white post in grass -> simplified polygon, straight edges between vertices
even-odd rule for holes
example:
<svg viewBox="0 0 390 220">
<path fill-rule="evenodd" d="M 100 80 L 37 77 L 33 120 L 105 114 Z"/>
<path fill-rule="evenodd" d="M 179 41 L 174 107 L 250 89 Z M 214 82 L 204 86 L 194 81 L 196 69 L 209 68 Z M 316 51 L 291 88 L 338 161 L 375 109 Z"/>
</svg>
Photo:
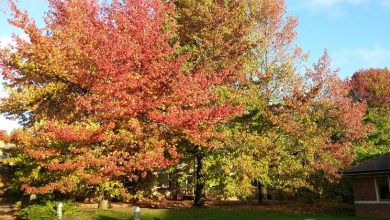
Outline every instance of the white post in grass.
<svg viewBox="0 0 390 220">
<path fill-rule="evenodd" d="M 139 207 L 135 207 L 133 212 L 134 220 L 140 220 L 140 211 L 141 211 Z"/>
<path fill-rule="evenodd" d="M 62 212 L 63 204 L 60 202 L 57 207 L 57 215 L 58 219 L 62 219 Z"/>
</svg>

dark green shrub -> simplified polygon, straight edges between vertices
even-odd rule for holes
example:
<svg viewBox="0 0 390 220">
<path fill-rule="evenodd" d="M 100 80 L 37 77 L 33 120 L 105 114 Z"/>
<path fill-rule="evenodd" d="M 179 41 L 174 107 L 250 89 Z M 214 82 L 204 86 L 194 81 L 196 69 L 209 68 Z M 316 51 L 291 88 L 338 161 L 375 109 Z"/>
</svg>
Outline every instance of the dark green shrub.
<svg viewBox="0 0 390 220">
<path fill-rule="evenodd" d="M 48 201 L 44 203 L 39 203 L 31 205 L 25 207 L 19 211 L 18 216 L 20 219 L 33 220 L 52 220 L 56 219 L 56 210 L 59 203 L 58 201 Z M 68 201 L 62 202 L 63 204 L 63 214 L 64 218 L 65 216 L 70 217 L 79 215 L 81 212 L 76 203 Z"/>
<path fill-rule="evenodd" d="M 310 189 L 306 187 L 302 187 L 297 190 L 297 192 L 298 198 L 302 201 L 309 204 L 313 204 L 315 200 L 318 196 L 317 193 L 314 192 Z"/>
</svg>

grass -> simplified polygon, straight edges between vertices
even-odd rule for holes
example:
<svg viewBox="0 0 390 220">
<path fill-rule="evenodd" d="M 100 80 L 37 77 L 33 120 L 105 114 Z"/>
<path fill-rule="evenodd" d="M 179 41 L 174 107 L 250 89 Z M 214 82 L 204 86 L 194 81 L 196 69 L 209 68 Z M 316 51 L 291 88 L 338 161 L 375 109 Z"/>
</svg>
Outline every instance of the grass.
<svg viewBox="0 0 390 220">
<path fill-rule="evenodd" d="M 277 211 L 253 210 L 248 210 L 216 208 L 188 208 L 184 209 L 141 209 L 141 220 L 154 220 L 157 218 L 161 220 L 237 220 L 303 220 L 307 219 L 324 220 L 375 220 L 375 218 L 357 218 L 357 217 L 339 214 L 294 214 Z M 83 217 L 77 218 L 77 220 L 128 220 L 132 219 L 131 209 L 114 211 L 112 210 L 92 210 L 83 212 Z"/>
</svg>

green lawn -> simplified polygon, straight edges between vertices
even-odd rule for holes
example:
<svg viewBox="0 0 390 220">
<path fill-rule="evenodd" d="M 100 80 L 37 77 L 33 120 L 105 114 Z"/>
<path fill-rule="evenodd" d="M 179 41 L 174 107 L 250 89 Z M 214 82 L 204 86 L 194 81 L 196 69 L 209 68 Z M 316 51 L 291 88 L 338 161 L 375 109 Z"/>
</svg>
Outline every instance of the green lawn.
<svg viewBox="0 0 390 220">
<path fill-rule="evenodd" d="M 359 218 L 351 216 L 337 214 L 317 214 L 313 215 L 307 214 L 294 214 L 274 211 L 252 210 L 243 210 L 235 209 L 229 210 L 221 208 L 190 208 L 186 209 L 142 209 L 141 220 L 155 220 L 155 218 L 159 218 L 161 220 L 231 220 L 301 220 L 309 219 L 322 220 L 375 220 L 375 218 Z M 97 210 L 86 212 L 82 220 L 127 220 L 132 219 L 131 211 L 110 211 Z"/>
</svg>

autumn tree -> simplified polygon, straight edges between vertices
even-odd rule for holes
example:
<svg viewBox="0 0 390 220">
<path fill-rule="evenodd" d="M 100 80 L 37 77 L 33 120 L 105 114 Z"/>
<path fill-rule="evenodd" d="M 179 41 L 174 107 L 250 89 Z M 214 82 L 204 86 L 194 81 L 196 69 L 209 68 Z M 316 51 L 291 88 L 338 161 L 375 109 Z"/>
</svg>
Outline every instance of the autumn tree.
<svg viewBox="0 0 390 220">
<path fill-rule="evenodd" d="M 190 144 L 186 149 L 199 149 L 195 153 L 195 161 L 204 160 L 204 164 L 197 164 L 203 171 L 196 170 L 201 176 L 196 175 L 198 180 L 202 178 L 201 185 L 196 187 L 195 204 L 199 202 L 205 182 L 223 187 L 227 196 L 238 195 L 244 197 L 251 196 L 252 181 L 256 179 L 261 192 L 267 184 L 282 187 L 296 188 L 309 186 L 309 175 L 319 170 L 325 172 L 330 177 L 351 160 L 352 141 L 362 137 L 365 131 L 360 122 L 365 108 L 364 104 L 354 103 L 348 96 L 350 87 L 337 78 L 337 73 L 329 69 L 330 61 L 326 54 L 313 69 L 305 67 L 307 55 L 294 43 L 297 36 L 295 29 L 298 23 L 296 18 L 286 16 L 286 8 L 283 0 L 273 1 L 266 0 L 244 1 L 207 1 L 180 0 L 175 2 L 177 9 L 178 39 L 183 50 L 192 52 L 187 61 L 187 69 L 206 69 L 214 71 L 224 67 L 235 67 L 235 83 L 218 87 L 221 101 L 244 107 L 244 115 L 226 124 L 219 130 L 224 131 L 223 148 L 203 151 Z"/>
<path fill-rule="evenodd" d="M 246 67 L 248 58 L 253 43 L 250 37 L 252 26 L 250 19 L 246 14 L 246 9 L 247 5 L 245 1 L 238 1 L 224 0 L 220 1 L 206 0 L 179 0 L 175 2 L 177 13 L 175 19 L 178 27 L 176 39 L 180 45 L 181 51 L 190 51 L 189 55 L 186 60 L 186 68 L 191 71 L 219 72 L 225 69 L 229 69 L 233 70 L 234 76 L 232 81 L 216 88 L 220 96 L 234 85 L 242 75 Z M 195 188 L 194 206 L 201 206 L 203 203 L 203 197 L 206 181 L 205 174 L 204 160 L 208 160 L 211 155 L 218 154 L 219 150 L 223 145 L 219 142 L 218 149 L 196 144 L 190 141 L 182 140 L 181 149 L 186 156 L 183 161 L 188 161 L 196 164 L 196 169 L 194 175 L 196 181 Z M 218 102 L 225 102 L 228 100 L 219 99 Z M 238 106 L 237 103 L 228 102 L 234 106 Z"/>
<path fill-rule="evenodd" d="M 253 27 L 250 39 L 254 42 L 245 73 L 246 78 L 239 82 L 234 92 L 225 92 L 225 97 L 232 102 L 238 101 L 241 106 L 245 106 L 245 114 L 227 125 L 226 131 L 231 134 L 231 140 L 224 143 L 231 148 L 228 155 L 233 159 L 223 165 L 228 174 L 234 173 L 228 187 L 234 191 L 244 190 L 249 193 L 245 196 L 250 196 L 251 190 L 242 187 L 252 188 L 251 181 L 257 180 L 259 192 L 264 191 L 268 184 L 283 189 L 296 189 L 306 187 L 314 191 L 316 187 L 321 187 L 310 181 L 312 175 L 317 172 L 322 172 L 326 178 L 331 179 L 336 176 L 338 171 L 350 163 L 353 158 L 353 141 L 363 137 L 366 130 L 361 122 L 365 111 L 365 105 L 361 103 L 356 103 L 349 97 L 350 85 L 338 79 L 337 72 L 330 70 L 330 60 L 326 53 L 313 68 L 306 67 L 305 62 L 307 55 L 294 43 L 297 36 L 295 29 L 298 21 L 294 18 L 285 16 L 286 9 L 283 1 L 249 1 L 247 8 Z"/>
<path fill-rule="evenodd" d="M 361 145 L 357 148 L 358 154 L 357 163 L 370 158 L 379 154 L 390 152 L 390 97 L 390 90 L 389 86 L 390 80 L 390 73 L 388 69 L 370 69 L 366 70 L 360 70 L 353 75 L 350 81 L 352 88 L 351 94 L 354 99 L 361 102 L 366 102 L 369 107 L 365 116 L 365 122 L 374 127 L 366 139 L 359 144 Z"/>
<path fill-rule="evenodd" d="M 226 143 L 234 160 L 226 165 L 230 173 L 236 173 L 231 182 L 229 189 L 233 191 L 240 191 L 246 186 L 245 192 L 251 193 L 251 180 L 257 180 L 260 189 L 269 182 L 269 173 L 268 156 L 278 151 L 270 145 L 274 142 L 271 137 L 276 139 L 281 134 L 277 131 L 267 133 L 268 128 L 277 127 L 274 123 L 267 123 L 268 120 L 274 119 L 278 106 L 282 108 L 283 96 L 291 94 L 292 86 L 299 82 L 296 76 L 295 67 L 298 63 L 304 61 L 305 55 L 301 53 L 301 49 L 293 44 L 296 36 L 295 28 L 298 21 L 292 17 L 285 17 L 285 8 L 284 1 L 273 1 L 259 0 L 257 1 L 247 1 L 244 12 L 250 23 L 249 30 L 250 50 L 246 58 L 245 68 L 241 74 L 240 82 L 232 89 L 226 91 L 224 97 L 232 102 L 236 102 L 245 107 L 246 114 L 228 126 L 227 130 L 231 137 L 231 141 Z"/>
<path fill-rule="evenodd" d="M 178 13 L 177 17 L 178 29 L 178 39 L 183 49 L 191 50 L 191 56 L 187 59 L 188 67 L 194 69 L 204 69 L 212 71 L 225 68 L 234 68 L 235 82 L 231 84 L 226 84 L 218 88 L 222 102 L 228 102 L 232 105 L 245 106 L 251 111 L 254 103 L 262 105 L 265 100 L 260 100 L 255 96 L 268 85 L 258 83 L 264 79 L 259 77 L 258 72 L 262 72 L 267 79 L 277 83 L 280 87 L 289 85 L 285 84 L 294 70 L 293 60 L 303 59 L 300 49 L 291 44 L 296 35 L 293 30 L 297 23 L 295 18 L 288 17 L 285 21 L 283 17 L 285 10 L 284 1 L 268 1 L 264 0 L 248 1 L 234 1 L 228 0 L 216 1 L 204 0 L 200 1 L 186 0 L 178 0 L 176 4 Z M 204 183 L 200 180 L 201 184 L 195 191 L 195 205 L 200 199 Z M 201 152 L 197 152 L 197 160 L 204 158 L 204 155 L 214 155 L 214 152 Z M 202 179 L 199 175 L 196 179 Z"/>
<path fill-rule="evenodd" d="M 184 139 L 197 146 L 212 147 L 215 134 L 214 125 L 225 122 L 240 110 L 219 101 L 215 88 L 230 81 L 232 68 L 226 67 L 213 71 L 207 71 L 203 68 L 185 69 L 185 60 L 189 57 L 178 52 L 178 45 L 174 43 L 175 25 L 171 19 L 175 12 L 173 5 L 164 1 L 146 0 L 133 0 L 115 1 L 102 3 L 97 0 L 49 0 L 50 8 L 43 28 L 38 28 L 26 12 L 21 12 L 11 0 L 13 15 L 9 22 L 24 31 L 28 39 L 15 37 L 16 45 L 0 51 L 0 69 L 11 95 L 1 100 L 0 111 L 10 117 L 19 119 L 24 125 L 24 129 L 15 132 L 10 140 L 17 145 L 21 153 L 14 158 L 10 158 L 7 162 L 28 162 L 26 171 L 18 179 L 26 193 L 42 194 L 55 192 L 70 193 L 115 181 L 134 181 L 148 172 L 175 163 L 180 156 L 176 150 L 177 141 Z"/>
<path fill-rule="evenodd" d="M 352 89 L 352 95 L 356 100 L 361 101 L 366 101 L 369 107 L 376 108 L 390 108 L 390 88 L 387 86 L 390 81 L 390 71 L 387 69 L 369 69 L 367 70 L 361 70 L 353 74 L 351 81 Z"/>
</svg>

